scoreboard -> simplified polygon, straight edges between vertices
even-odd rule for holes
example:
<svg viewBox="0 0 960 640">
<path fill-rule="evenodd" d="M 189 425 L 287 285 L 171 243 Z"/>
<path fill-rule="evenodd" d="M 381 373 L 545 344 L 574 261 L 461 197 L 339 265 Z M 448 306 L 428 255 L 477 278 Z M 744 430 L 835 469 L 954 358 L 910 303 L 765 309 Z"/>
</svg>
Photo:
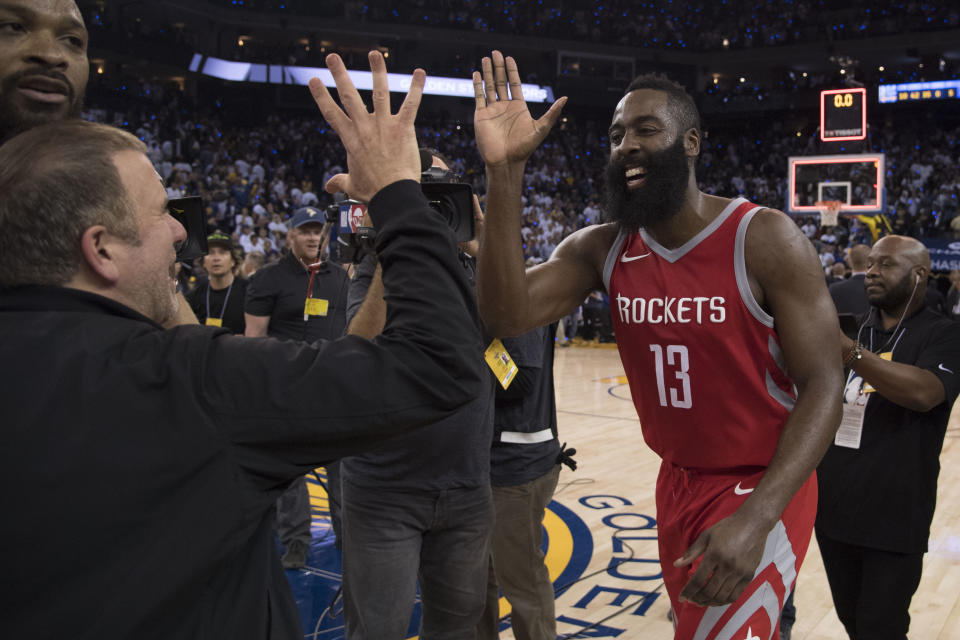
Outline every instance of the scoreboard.
<svg viewBox="0 0 960 640">
<path fill-rule="evenodd" d="M 878 89 L 878 98 L 880 103 L 889 103 L 932 100 L 949 99 L 957 99 L 960 95 L 960 79 L 949 80 L 880 85 Z"/>
<path fill-rule="evenodd" d="M 866 88 L 850 88 L 848 89 L 827 90 L 821 91 L 820 102 L 820 137 L 823 142 L 836 142 L 862 140 L 866 138 L 867 133 L 866 120 Z"/>
</svg>

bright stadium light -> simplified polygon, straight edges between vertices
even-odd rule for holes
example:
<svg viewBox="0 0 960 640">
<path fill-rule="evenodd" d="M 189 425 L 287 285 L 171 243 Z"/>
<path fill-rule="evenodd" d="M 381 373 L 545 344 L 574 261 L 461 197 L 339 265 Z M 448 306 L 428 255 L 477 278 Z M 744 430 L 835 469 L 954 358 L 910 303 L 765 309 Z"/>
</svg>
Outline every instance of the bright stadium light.
<svg viewBox="0 0 960 640">
<path fill-rule="evenodd" d="M 311 78 L 318 77 L 326 87 L 336 87 L 332 75 L 326 68 L 259 64 L 243 62 L 236 62 L 194 54 L 189 70 L 224 80 L 277 84 L 301 85 L 306 86 Z M 432 76 L 428 75 L 423 93 L 429 95 L 474 98 L 473 79 Z M 528 102 L 554 102 L 554 95 L 551 87 L 524 83 L 522 87 L 524 99 Z M 387 73 L 388 85 L 391 92 L 407 93 L 413 75 Z M 347 71 L 357 90 L 372 90 L 372 73 L 368 71 Z"/>
</svg>

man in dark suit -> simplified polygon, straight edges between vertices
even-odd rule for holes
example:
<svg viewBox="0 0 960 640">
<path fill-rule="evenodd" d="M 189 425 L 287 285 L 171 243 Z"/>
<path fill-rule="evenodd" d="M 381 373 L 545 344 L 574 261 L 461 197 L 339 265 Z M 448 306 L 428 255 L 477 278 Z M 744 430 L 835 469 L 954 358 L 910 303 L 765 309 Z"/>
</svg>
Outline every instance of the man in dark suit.
<svg viewBox="0 0 960 640">
<path fill-rule="evenodd" d="M 839 314 L 852 314 L 858 317 L 863 315 L 869 308 L 864 282 L 870 247 L 863 244 L 857 244 L 850 248 L 847 260 L 852 272 L 850 278 L 833 283 L 829 287 L 829 292 Z"/>
</svg>

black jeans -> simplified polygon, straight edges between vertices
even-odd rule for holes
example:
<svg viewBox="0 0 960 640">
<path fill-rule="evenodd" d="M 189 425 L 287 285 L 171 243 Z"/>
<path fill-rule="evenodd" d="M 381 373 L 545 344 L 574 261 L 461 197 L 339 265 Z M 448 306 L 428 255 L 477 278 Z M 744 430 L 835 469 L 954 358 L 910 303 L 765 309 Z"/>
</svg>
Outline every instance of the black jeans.
<svg viewBox="0 0 960 640">
<path fill-rule="evenodd" d="M 398 491 L 360 487 L 342 478 L 343 579 L 346 638 L 350 640 L 401 640 L 407 636 L 419 576 L 422 606 L 420 639 L 425 640 L 456 640 L 473 637 L 485 604 L 489 559 L 489 544 L 493 518 L 490 486 L 446 490 Z"/>
<path fill-rule="evenodd" d="M 842 543 L 817 533 L 817 538 L 837 614 L 852 640 L 905 640 L 910 621 L 908 610 L 912 597 L 920 583 L 923 553 L 901 554 Z"/>
<path fill-rule="evenodd" d="M 295 541 L 299 541 L 309 548 L 311 537 L 311 510 L 308 490 L 305 477 L 301 476 L 294 480 L 277 500 L 276 505 L 276 520 L 278 537 L 285 548 Z"/>
</svg>

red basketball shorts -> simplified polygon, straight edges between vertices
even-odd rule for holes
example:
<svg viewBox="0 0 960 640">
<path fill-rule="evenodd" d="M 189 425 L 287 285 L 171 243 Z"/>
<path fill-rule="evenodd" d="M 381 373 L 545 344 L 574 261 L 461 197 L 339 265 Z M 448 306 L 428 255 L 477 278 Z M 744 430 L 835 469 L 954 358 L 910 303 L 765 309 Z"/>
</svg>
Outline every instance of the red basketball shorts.
<svg viewBox="0 0 960 640">
<path fill-rule="evenodd" d="M 733 513 L 745 501 L 766 470 L 753 468 L 739 472 L 735 470 L 721 472 L 688 470 L 663 462 L 658 479 L 656 495 L 660 560 L 666 588 L 674 611 L 675 640 L 767 640 L 779 638 L 779 617 L 784 602 L 792 590 L 812 535 L 817 505 L 817 484 L 815 474 L 801 487 L 768 535 L 763 555 L 752 581 L 735 603 L 719 607 L 702 607 L 678 600 L 679 594 L 699 565 L 699 559 L 689 566 L 675 568 L 672 563 L 682 556 L 702 532 Z"/>
</svg>

